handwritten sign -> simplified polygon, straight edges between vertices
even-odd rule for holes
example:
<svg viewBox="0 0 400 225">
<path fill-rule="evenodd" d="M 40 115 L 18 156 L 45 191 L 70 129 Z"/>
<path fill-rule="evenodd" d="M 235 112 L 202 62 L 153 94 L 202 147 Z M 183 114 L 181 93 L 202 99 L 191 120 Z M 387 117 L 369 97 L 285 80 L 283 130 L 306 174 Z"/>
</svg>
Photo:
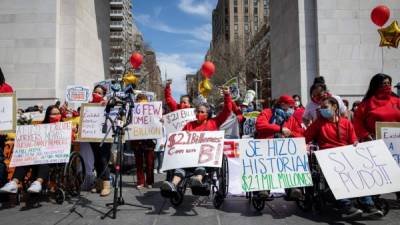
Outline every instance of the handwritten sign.
<svg viewBox="0 0 400 225">
<path fill-rule="evenodd" d="M 314 152 L 316 156 L 325 178 L 336 199 L 353 198 L 357 197 L 375 195 L 400 191 L 400 169 L 387 148 L 386 144 L 381 140 L 366 142 L 358 144 L 357 147 L 351 146 L 346 146 Z"/>
<path fill-rule="evenodd" d="M 230 92 L 233 100 L 235 101 L 239 99 L 240 98 L 240 94 L 238 78 L 236 77 L 233 78 L 227 81 L 224 85 L 224 86 L 229 87 Z"/>
<path fill-rule="evenodd" d="M 36 125 L 18 126 L 16 130 L 16 136 L 13 154 L 11 160 L 10 167 L 16 167 L 21 166 L 42 164 L 63 163 L 68 162 L 71 148 L 71 142 L 72 122 L 61 122 L 63 123 L 44 124 Z"/>
<path fill-rule="evenodd" d="M 79 85 L 71 85 L 67 87 L 66 92 L 66 98 L 65 98 L 68 103 L 88 103 L 90 99 L 91 91 L 92 90 L 88 87 Z"/>
<path fill-rule="evenodd" d="M 306 147 L 304 138 L 294 138 L 292 139 L 244 139 L 239 142 L 239 151 L 241 163 L 242 189 L 244 192 L 248 192 L 264 190 L 271 190 L 285 188 L 303 187 L 312 185 L 312 179 L 309 170 L 308 157 L 306 151 Z"/>
<path fill-rule="evenodd" d="M 196 120 L 196 116 L 194 110 L 194 108 L 190 108 L 186 109 L 183 109 L 172 112 L 167 114 L 163 116 L 164 125 L 166 132 L 167 135 L 172 132 L 181 131 L 184 126 L 189 122 Z"/>
<path fill-rule="evenodd" d="M 162 137 L 163 135 L 161 119 L 162 119 L 162 102 L 150 102 L 146 103 L 135 103 L 132 113 L 132 124 L 128 126 L 127 140 L 134 140 L 153 139 L 157 139 Z"/>
<path fill-rule="evenodd" d="M 80 124 L 77 139 L 77 141 L 82 142 L 100 142 L 104 139 L 105 133 L 103 133 L 103 125 L 105 121 L 105 106 L 101 106 L 100 104 L 82 104 L 81 108 L 80 117 Z M 112 142 L 113 140 L 112 136 L 113 134 L 112 129 L 105 140 L 107 142 Z M 110 113 L 112 115 L 110 116 L 113 120 L 115 118 L 116 114 L 115 110 Z M 108 120 L 107 125 L 107 129 L 111 128 L 111 124 Z"/>
<path fill-rule="evenodd" d="M 201 166 L 204 167 L 221 167 L 224 141 L 224 131 L 215 131 L 193 132 L 180 131 L 169 134 L 166 146 L 162 167 L 162 171 L 181 168 L 188 168 Z"/>
<path fill-rule="evenodd" d="M 17 119 L 16 116 L 16 97 L 15 93 L 10 93 L 8 94 L 0 94 L 0 134 L 3 133 L 3 134 L 8 133 L 15 132 Z"/>
<path fill-rule="evenodd" d="M 383 140 L 386 144 L 393 157 L 400 167 L 400 122 L 377 122 L 376 125 L 376 135 L 378 139 L 383 139 Z"/>
<path fill-rule="evenodd" d="M 246 136 L 254 137 L 254 136 L 256 129 L 255 124 L 256 126 L 256 118 L 247 118 L 243 124 L 243 135 L 248 135 Z"/>
</svg>

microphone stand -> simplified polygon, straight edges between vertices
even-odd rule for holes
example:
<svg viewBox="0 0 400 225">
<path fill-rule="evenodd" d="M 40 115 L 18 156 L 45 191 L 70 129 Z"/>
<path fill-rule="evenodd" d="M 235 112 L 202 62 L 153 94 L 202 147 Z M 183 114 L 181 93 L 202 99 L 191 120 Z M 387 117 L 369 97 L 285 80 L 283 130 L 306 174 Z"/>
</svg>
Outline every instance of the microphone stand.
<svg viewBox="0 0 400 225">
<path fill-rule="evenodd" d="M 133 99 L 132 101 L 133 86 L 129 85 L 123 92 L 127 95 L 121 100 L 114 95 L 112 99 L 109 100 L 106 109 L 106 118 L 105 125 L 103 128 L 103 132 L 108 129 L 106 127 L 107 121 L 110 121 L 112 126 L 107 132 L 101 144 L 102 145 L 111 130 L 113 131 L 113 143 L 117 145 L 117 154 L 118 154 L 115 167 L 115 181 L 113 185 L 114 191 L 114 197 L 112 203 L 107 203 L 106 206 L 112 206 L 112 208 L 104 214 L 101 218 L 102 219 L 109 217 L 116 220 L 117 215 L 118 207 L 124 205 L 145 209 L 151 210 L 153 208 L 146 206 L 135 204 L 125 202 L 122 193 L 123 184 L 122 181 L 121 167 L 123 164 L 123 146 L 125 131 L 127 127 L 132 121 L 132 110 L 134 106 Z M 109 115 L 111 109 L 118 105 L 120 105 L 116 118 L 112 120 Z"/>
</svg>

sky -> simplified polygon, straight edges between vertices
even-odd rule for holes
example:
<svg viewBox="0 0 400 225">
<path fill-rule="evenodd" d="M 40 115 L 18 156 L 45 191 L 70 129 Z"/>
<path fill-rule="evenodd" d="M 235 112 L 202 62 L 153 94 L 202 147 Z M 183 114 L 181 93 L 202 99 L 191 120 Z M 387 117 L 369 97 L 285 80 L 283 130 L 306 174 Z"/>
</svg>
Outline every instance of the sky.
<svg viewBox="0 0 400 225">
<path fill-rule="evenodd" d="M 186 74 L 194 73 L 200 68 L 210 44 L 212 33 L 211 19 L 212 17 L 212 10 L 216 7 L 217 0 L 133 0 L 133 14 L 135 22 L 140 31 L 143 35 L 145 42 L 149 43 L 151 47 L 156 53 L 158 64 L 162 72 L 162 77 L 163 81 L 166 72 L 168 79 L 173 79 L 172 88 L 174 97 L 177 98 L 186 93 L 186 82 L 185 78 Z"/>
</svg>

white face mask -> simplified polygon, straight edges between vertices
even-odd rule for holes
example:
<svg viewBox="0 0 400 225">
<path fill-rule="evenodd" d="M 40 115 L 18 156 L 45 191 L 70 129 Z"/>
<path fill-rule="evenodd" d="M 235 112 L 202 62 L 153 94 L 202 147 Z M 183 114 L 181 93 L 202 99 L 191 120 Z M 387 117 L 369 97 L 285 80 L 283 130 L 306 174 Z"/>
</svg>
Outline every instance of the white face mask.
<svg viewBox="0 0 400 225">
<path fill-rule="evenodd" d="M 301 101 L 296 101 L 295 104 L 296 107 L 299 107 L 301 103 L 299 102 Z"/>
</svg>

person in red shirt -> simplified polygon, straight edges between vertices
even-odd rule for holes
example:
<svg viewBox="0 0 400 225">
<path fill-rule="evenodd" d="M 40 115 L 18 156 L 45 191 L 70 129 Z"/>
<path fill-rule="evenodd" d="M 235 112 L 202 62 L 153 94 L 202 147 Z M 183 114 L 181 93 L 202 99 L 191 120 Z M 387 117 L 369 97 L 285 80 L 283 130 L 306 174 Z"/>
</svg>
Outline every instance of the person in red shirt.
<svg viewBox="0 0 400 225">
<path fill-rule="evenodd" d="M 0 93 L 13 93 L 13 91 L 12 87 L 5 82 L 5 78 L 3 73 L 0 67 Z"/>
<path fill-rule="evenodd" d="M 320 112 L 321 117 L 318 117 L 316 121 L 311 124 L 309 128 L 305 131 L 304 135 L 306 139 L 306 143 L 316 142 L 321 150 L 326 149 L 349 145 L 357 145 L 358 141 L 352 123 L 345 117 L 341 117 L 339 110 L 339 102 L 333 97 L 328 97 L 321 101 Z M 350 218 L 363 214 L 363 211 L 354 207 L 351 200 L 347 199 L 338 200 L 344 208 L 343 218 Z M 360 202 L 365 206 L 364 213 L 368 216 L 383 216 L 383 213 L 374 206 L 374 202 L 370 196 L 365 197 L 361 197 Z"/>
<path fill-rule="evenodd" d="M 187 131 L 217 131 L 220 127 L 230 115 L 232 111 L 232 101 L 228 87 L 223 90 L 224 98 L 224 106 L 223 111 L 219 113 L 215 118 L 211 118 L 211 111 L 210 107 L 206 104 L 201 104 L 196 107 L 196 116 L 197 120 L 187 123 L 182 130 Z M 170 192 L 177 192 L 176 186 L 185 178 L 186 171 L 193 171 L 194 176 L 191 179 L 191 187 L 196 188 L 203 187 L 202 180 L 207 170 L 203 167 L 196 167 L 198 168 L 176 169 L 174 172 L 172 182 L 164 181 L 161 187 L 161 191 Z"/>
<path fill-rule="evenodd" d="M 296 120 L 293 116 L 295 104 L 295 102 L 292 97 L 287 95 L 283 95 L 278 99 L 277 106 L 273 109 L 268 108 L 263 110 L 257 118 L 256 125 L 256 137 L 259 139 L 273 138 L 280 137 L 302 137 L 303 130 L 298 124 Z"/>
<path fill-rule="evenodd" d="M 7 193 L 17 193 L 18 189 L 18 183 L 22 181 L 28 172 L 32 169 L 33 173 L 31 173 L 36 175 L 36 179 L 27 190 L 30 193 L 39 193 L 42 189 L 42 185 L 47 178 L 48 180 L 50 167 L 48 164 L 39 164 L 41 165 L 21 166 L 16 168 L 12 180 L 3 186 L 0 190 L 0 192 Z M 56 123 L 61 121 L 61 115 L 60 111 L 57 106 L 52 105 L 47 108 L 44 119 L 42 123 L 45 124 L 52 123 Z"/>
<path fill-rule="evenodd" d="M 171 112 L 181 109 L 190 108 L 191 106 L 190 101 L 190 97 L 189 95 L 185 95 L 181 96 L 179 105 L 172 96 L 171 86 L 172 80 L 167 80 L 166 85 L 164 92 L 165 98 L 166 103 L 170 109 Z"/>
<path fill-rule="evenodd" d="M 392 92 L 392 78 L 385 74 L 377 74 L 371 79 L 370 83 L 369 88 L 364 98 L 354 113 L 353 122 L 357 136 L 362 141 L 367 141 L 376 139 L 375 128 L 376 122 L 400 122 L 400 99 L 397 95 Z"/>
</svg>

